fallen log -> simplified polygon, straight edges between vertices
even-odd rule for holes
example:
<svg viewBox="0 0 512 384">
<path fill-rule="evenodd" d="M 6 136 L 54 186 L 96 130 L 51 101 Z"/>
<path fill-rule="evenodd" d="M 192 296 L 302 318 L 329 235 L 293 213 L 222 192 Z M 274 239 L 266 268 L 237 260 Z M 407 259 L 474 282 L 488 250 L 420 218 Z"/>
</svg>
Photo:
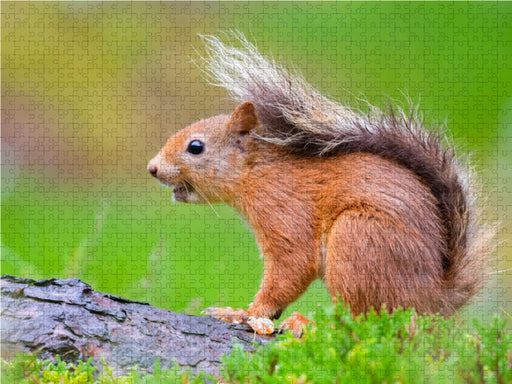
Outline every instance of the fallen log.
<svg viewBox="0 0 512 384">
<path fill-rule="evenodd" d="M 141 370 L 151 372 L 158 358 L 162 369 L 170 368 L 176 360 L 180 366 L 196 372 L 201 371 L 218 375 L 222 355 L 231 353 L 234 343 L 240 344 L 247 350 L 254 349 L 254 342 L 261 344 L 271 341 L 274 337 L 257 335 L 246 325 L 234 325 L 208 317 L 191 316 L 157 308 L 145 303 L 125 299 L 111 294 L 96 292 L 87 284 L 77 279 L 56 279 L 34 280 L 5 275 L 1 279 L 1 354 L 3 359 L 8 359 L 20 352 L 34 352 L 42 359 L 54 359 L 58 354 L 63 361 L 75 363 L 80 360 L 85 361 L 90 358 L 99 371 L 103 369 L 102 356 L 117 375 L 125 374 L 135 365 Z"/>
</svg>

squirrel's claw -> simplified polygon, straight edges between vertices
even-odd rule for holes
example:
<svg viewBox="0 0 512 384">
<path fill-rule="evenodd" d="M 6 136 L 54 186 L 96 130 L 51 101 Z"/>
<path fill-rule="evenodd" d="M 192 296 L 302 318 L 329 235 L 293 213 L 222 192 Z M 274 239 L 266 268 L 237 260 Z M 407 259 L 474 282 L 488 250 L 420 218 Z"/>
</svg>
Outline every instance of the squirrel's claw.
<svg viewBox="0 0 512 384">
<path fill-rule="evenodd" d="M 239 324 L 243 323 L 248 324 L 257 334 L 272 334 L 274 331 L 274 326 L 273 321 L 266 317 L 257 318 L 249 316 L 248 312 L 242 309 L 234 309 L 230 307 L 223 308 L 215 307 L 211 307 L 204 310 L 200 313 L 209 315 L 223 321 L 229 322 L 235 324 Z"/>
<path fill-rule="evenodd" d="M 250 318 L 246 310 L 240 309 L 236 310 L 230 307 L 223 308 L 217 307 L 210 307 L 205 309 L 200 313 L 209 315 L 223 321 L 229 322 L 235 324 L 247 323 L 247 320 Z"/>
<path fill-rule="evenodd" d="M 282 333 L 286 330 L 288 330 L 298 338 L 302 337 L 303 331 L 303 327 L 311 322 L 307 318 L 298 312 L 294 312 L 291 316 L 284 320 L 283 321 L 280 326 L 278 332 Z"/>
</svg>

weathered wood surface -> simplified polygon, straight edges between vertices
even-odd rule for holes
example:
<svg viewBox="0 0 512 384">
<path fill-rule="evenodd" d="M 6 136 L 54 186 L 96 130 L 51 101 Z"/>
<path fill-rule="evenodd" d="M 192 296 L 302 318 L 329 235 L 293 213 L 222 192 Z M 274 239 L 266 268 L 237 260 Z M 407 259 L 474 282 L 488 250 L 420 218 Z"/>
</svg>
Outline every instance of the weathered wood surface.
<svg viewBox="0 0 512 384">
<path fill-rule="evenodd" d="M 248 349 L 254 348 L 253 341 L 263 344 L 270 341 L 273 337 L 257 336 L 247 325 L 234 325 L 207 317 L 190 316 L 156 308 L 148 304 L 129 300 L 114 295 L 93 291 L 90 286 L 77 279 L 62 280 L 58 279 L 33 280 L 4 275 L 1 279 L 1 328 L 2 358 L 7 359 L 19 352 L 36 352 L 41 359 L 54 359 L 57 354 L 65 361 L 74 362 L 91 358 L 95 366 L 102 369 L 101 356 L 119 374 L 127 373 L 130 368 L 136 365 L 143 370 L 152 371 L 155 361 L 160 357 L 162 369 L 172 366 L 174 360 L 195 372 L 200 371 L 217 374 L 222 355 L 229 353 L 236 342 Z"/>
</svg>

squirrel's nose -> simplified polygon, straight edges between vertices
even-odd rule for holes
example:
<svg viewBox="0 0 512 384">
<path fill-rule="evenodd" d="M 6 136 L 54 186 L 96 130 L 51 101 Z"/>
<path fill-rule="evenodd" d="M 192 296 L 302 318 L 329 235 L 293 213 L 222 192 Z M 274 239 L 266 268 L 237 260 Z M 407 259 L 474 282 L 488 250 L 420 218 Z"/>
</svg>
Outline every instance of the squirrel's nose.
<svg viewBox="0 0 512 384">
<path fill-rule="evenodd" d="M 157 176 L 158 169 L 156 165 L 151 164 L 149 165 L 148 166 L 148 170 L 150 174 L 154 177 L 158 177 Z"/>
</svg>

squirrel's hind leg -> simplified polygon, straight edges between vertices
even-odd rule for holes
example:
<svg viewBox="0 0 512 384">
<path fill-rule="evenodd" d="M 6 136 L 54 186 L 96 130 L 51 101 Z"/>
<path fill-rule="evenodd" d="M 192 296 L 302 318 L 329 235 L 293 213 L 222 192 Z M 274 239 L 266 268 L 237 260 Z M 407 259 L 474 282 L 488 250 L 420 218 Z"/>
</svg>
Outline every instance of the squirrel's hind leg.
<svg viewBox="0 0 512 384">
<path fill-rule="evenodd" d="M 348 304 L 353 314 L 364 313 L 377 304 L 379 309 L 384 295 L 384 291 L 388 291 L 388 285 L 393 284 L 389 280 L 396 278 L 396 274 L 383 275 L 382 269 L 390 262 L 379 248 L 379 229 L 371 215 L 359 210 L 349 210 L 343 212 L 334 223 L 328 234 L 325 255 L 325 271 L 324 280 L 334 303 L 338 302 L 338 297 Z"/>
<path fill-rule="evenodd" d="M 282 321 L 281 325 L 279 327 L 279 332 L 281 333 L 287 330 L 294 334 L 298 339 L 302 336 L 305 325 L 309 324 L 310 322 L 305 316 L 295 311 L 291 316 Z"/>
<path fill-rule="evenodd" d="M 343 212 L 335 222 L 328 235 L 325 263 L 325 282 L 334 301 L 338 295 L 349 305 L 353 314 L 365 313 L 372 307 L 379 311 L 385 303 L 388 312 L 400 306 L 404 308 L 413 307 L 420 313 L 433 313 L 438 305 L 440 294 L 440 272 L 436 262 L 436 257 L 424 243 L 421 236 L 413 227 L 402 224 L 395 218 L 389 217 L 377 211 L 357 209 Z"/>
</svg>

